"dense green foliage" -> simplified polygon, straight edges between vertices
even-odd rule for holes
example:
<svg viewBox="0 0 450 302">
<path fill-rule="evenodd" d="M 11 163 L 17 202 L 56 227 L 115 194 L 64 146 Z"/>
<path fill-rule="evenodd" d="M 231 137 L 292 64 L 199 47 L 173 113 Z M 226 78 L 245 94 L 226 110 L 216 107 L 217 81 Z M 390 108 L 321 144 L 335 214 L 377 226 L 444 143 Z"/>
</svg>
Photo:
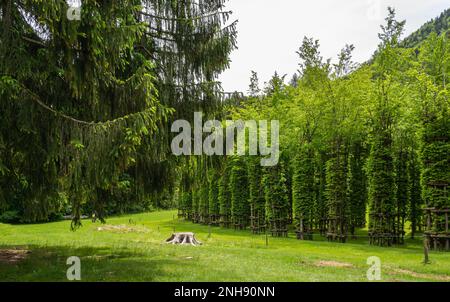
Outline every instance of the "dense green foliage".
<svg viewBox="0 0 450 302">
<path fill-rule="evenodd" d="M 0 3 L 0 218 L 7 212 L 22 222 L 46 221 L 62 214 L 73 214 L 74 226 L 78 226 L 81 215 L 96 215 L 99 219 L 108 214 L 132 210 L 146 210 L 152 207 L 173 206 L 179 161 L 170 154 L 170 132 L 169 122 L 176 118 L 192 119 L 192 112 L 199 108 L 210 113 L 218 107 L 221 88 L 215 79 L 228 65 L 228 55 L 235 48 L 236 22 L 225 26 L 230 14 L 223 10 L 225 0 L 201 1 L 131 0 L 109 1 L 84 0 L 82 4 L 80 20 L 69 20 L 67 16 L 67 1 L 52 0 L 48 1 L 9 0 Z"/>
<path fill-rule="evenodd" d="M 348 161 L 347 180 L 347 202 L 349 206 L 349 231 L 353 236 L 355 232 L 355 229 L 365 227 L 366 223 L 367 201 L 367 180 L 364 169 L 365 157 L 366 151 L 361 141 L 354 143 L 350 150 Z"/>
<path fill-rule="evenodd" d="M 251 226 L 252 232 L 258 234 L 264 232 L 266 226 L 265 215 L 265 206 L 264 187 L 262 183 L 262 176 L 263 170 L 260 164 L 258 156 L 253 158 L 249 158 L 247 163 L 248 173 L 248 183 L 250 211 Z"/>
<path fill-rule="evenodd" d="M 411 236 L 423 228 L 423 203 L 432 208 L 427 234 L 432 237 L 444 234 L 444 212 L 449 209 L 448 185 L 449 169 L 448 157 L 449 107 L 447 84 L 450 65 L 447 32 L 430 34 L 416 49 L 405 48 L 401 40 L 405 22 L 396 21 L 394 9 L 389 9 L 385 25 L 381 27 L 379 48 L 371 64 L 357 65 L 352 60 L 353 45 L 347 45 L 339 52 L 335 65 L 321 56 L 319 41 L 306 37 L 297 53 L 300 59 L 298 75 L 288 85 L 284 84 L 284 77 L 275 73 L 261 94 L 256 73 L 252 72 L 249 90 L 249 97 L 227 107 L 225 118 L 236 120 L 278 120 L 280 124 L 280 163 L 274 167 L 258 167 L 258 157 L 229 158 L 224 161 L 230 172 L 222 174 L 218 189 L 222 215 L 231 215 L 240 228 L 249 224 L 255 234 L 264 230 L 261 221 L 265 218 L 267 231 L 274 236 L 284 236 L 292 223 L 298 239 L 312 240 L 317 233 L 332 241 L 346 242 L 351 235 L 354 240 L 359 228 L 368 227 L 369 242 L 374 245 L 387 246 L 405 243 L 406 226 L 411 226 Z M 434 240 L 436 248 L 444 248 L 445 239 Z M 263 196 L 265 201 L 264 213 L 262 213 Z"/>
<path fill-rule="evenodd" d="M 231 200 L 231 217 L 233 225 L 235 229 L 242 229 L 246 228 L 249 224 L 250 210 L 250 205 L 248 201 L 249 197 L 248 184 L 248 178 L 246 166 L 245 162 L 243 161 L 241 157 L 235 157 L 230 159 L 231 166 L 229 182 L 229 188 Z"/>
<path fill-rule="evenodd" d="M 312 238 L 311 234 L 314 229 L 314 210 L 317 205 L 315 205 L 314 176 L 314 167 L 313 163 L 314 157 L 314 152 L 310 146 L 305 145 L 299 153 L 298 152 L 297 158 L 294 164 L 294 172 L 292 184 L 292 191 L 293 209 L 294 221 L 296 228 L 297 236 L 299 239 Z"/>
<path fill-rule="evenodd" d="M 231 227 L 231 189 L 229 184 L 230 180 L 231 160 L 227 159 L 224 164 L 221 171 L 221 177 L 219 178 L 218 185 L 219 186 L 218 191 L 219 212 L 220 218 L 220 225 L 224 227 Z"/>
<path fill-rule="evenodd" d="M 420 46 L 420 44 L 428 38 L 430 34 L 435 33 L 439 35 L 447 32 L 450 28 L 450 9 L 446 9 L 440 16 L 428 22 L 416 31 L 403 40 L 401 43 L 402 46 L 408 48 L 412 48 Z"/>
<path fill-rule="evenodd" d="M 209 220 L 210 224 L 214 225 L 218 225 L 219 223 L 220 211 L 220 207 L 218 199 L 218 175 L 216 170 L 210 172 L 209 179 L 208 178 L 209 184 L 208 189 L 209 215 Z"/>
<path fill-rule="evenodd" d="M 286 173 L 283 162 L 273 167 L 268 167 L 264 168 L 264 173 L 262 181 L 262 184 L 264 188 L 267 232 L 270 232 L 274 236 L 280 237 L 283 236 L 287 236 L 288 230 L 289 209 L 290 207 Z"/>
</svg>

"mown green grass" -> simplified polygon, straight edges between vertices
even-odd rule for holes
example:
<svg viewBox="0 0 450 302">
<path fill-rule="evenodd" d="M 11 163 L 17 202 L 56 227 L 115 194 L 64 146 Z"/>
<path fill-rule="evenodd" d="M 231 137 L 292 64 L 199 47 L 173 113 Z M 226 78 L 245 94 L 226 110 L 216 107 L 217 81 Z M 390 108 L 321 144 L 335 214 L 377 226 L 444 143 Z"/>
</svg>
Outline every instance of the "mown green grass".
<svg viewBox="0 0 450 302">
<path fill-rule="evenodd" d="M 336 243 L 329 243 L 320 238 L 314 241 L 299 241 L 293 238 L 269 238 L 269 245 L 265 246 L 265 236 L 253 235 L 246 231 L 236 231 L 213 227 L 209 237 L 209 227 L 174 219 L 176 212 L 172 211 L 157 212 L 110 218 L 106 221 L 108 225 L 118 225 L 125 224 L 135 228 L 145 228 L 148 232 L 141 233 L 137 232 L 121 233 L 96 230 L 102 225 L 87 220 L 83 222 L 83 227 L 75 232 L 70 231 L 70 221 L 30 225 L 12 225 L 0 224 L 0 249 L 28 249 L 32 252 L 23 260 L 16 263 L 0 262 L 0 281 L 66 281 L 67 257 L 78 256 L 81 260 L 81 273 L 82 281 L 367 281 L 366 273 L 369 267 L 366 263 L 368 256 L 378 256 L 382 262 L 382 281 L 450 281 L 450 253 L 438 252 L 430 252 L 431 265 L 422 265 L 423 255 L 421 239 L 410 240 L 403 246 L 387 248 L 369 246 L 364 238 L 353 240 L 346 244 Z M 191 231 L 196 233 L 196 237 L 204 243 L 201 247 L 164 245 L 164 241 L 174 231 Z M 349 267 L 322 267 L 317 264 L 321 261 L 334 261 L 352 265 Z"/>
</svg>

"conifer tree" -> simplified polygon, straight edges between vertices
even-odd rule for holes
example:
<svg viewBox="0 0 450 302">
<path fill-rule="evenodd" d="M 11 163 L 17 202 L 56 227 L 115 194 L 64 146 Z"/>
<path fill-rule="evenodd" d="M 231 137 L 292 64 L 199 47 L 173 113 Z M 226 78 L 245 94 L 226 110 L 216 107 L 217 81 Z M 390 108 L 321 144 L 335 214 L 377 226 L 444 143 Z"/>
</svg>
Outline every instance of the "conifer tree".
<svg viewBox="0 0 450 302">
<path fill-rule="evenodd" d="M 259 96 L 261 91 L 259 87 L 259 82 L 258 75 L 255 71 L 251 71 L 251 75 L 249 88 L 248 93 L 250 97 L 255 98 Z"/>
<path fill-rule="evenodd" d="M 131 177 L 128 199 L 138 201 L 157 194 L 165 195 L 174 184 L 177 161 L 170 157 L 168 121 L 182 117 L 191 119 L 193 110 L 211 111 L 220 104 L 220 84 L 216 81 L 218 75 L 228 67 L 228 56 L 235 46 L 236 23 L 225 26 L 231 12 L 223 11 L 225 0 L 199 1 L 134 0 L 105 1 L 100 4 L 96 1 L 82 1 L 80 20 L 69 20 L 67 16 L 68 6 L 66 1 L 49 0 L 45 1 L 2 1 L 0 17 L 0 78 L 1 136 L 7 145 L 0 156 L 9 173 L 1 176 L 0 184 L 14 183 L 14 187 L 2 193 L 9 206 L 19 211 L 23 221 L 44 221 L 62 206 L 57 196 L 68 196 L 74 217 L 74 227 L 79 226 L 83 209 L 88 209 L 101 219 L 113 201 L 110 194 L 122 188 L 124 175 Z M 12 161 L 18 154 L 23 154 L 21 161 Z M 20 188 L 18 177 L 28 186 Z"/>
</svg>

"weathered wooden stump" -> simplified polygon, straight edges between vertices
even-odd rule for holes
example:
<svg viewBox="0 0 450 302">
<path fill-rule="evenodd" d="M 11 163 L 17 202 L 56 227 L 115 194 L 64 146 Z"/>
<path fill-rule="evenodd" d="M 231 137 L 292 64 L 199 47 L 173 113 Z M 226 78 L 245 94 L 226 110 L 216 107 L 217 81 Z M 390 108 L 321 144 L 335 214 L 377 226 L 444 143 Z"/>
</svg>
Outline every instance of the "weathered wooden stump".
<svg viewBox="0 0 450 302">
<path fill-rule="evenodd" d="M 171 244 L 178 244 L 185 245 L 189 244 L 195 246 L 203 244 L 197 240 L 196 241 L 195 234 L 191 232 L 186 232 L 188 233 L 173 233 L 170 238 L 166 239 L 166 243 Z"/>
</svg>

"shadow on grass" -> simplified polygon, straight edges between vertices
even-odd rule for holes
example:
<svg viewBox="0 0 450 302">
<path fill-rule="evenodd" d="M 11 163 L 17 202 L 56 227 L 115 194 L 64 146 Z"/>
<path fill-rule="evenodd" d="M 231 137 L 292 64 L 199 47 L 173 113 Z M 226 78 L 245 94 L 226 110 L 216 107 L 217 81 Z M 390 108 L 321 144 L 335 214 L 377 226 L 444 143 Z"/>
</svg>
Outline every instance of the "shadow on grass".
<svg viewBox="0 0 450 302">
<path fill-rule="evenodd" d="M 16 262 L 0 261 L 0 282 L 7 281 L 13 281 L 17 282 L 26 281 L 68 281 L 66 275 L 67 271 L 70 266 L 66 264 L 68 257 L 75 256 L 79 257 L 81 261 L 81 281 L 124 281 L 149 282 L 163 278 L 166 273 L 163 268 L 172 267 L 174 266 L 179 267 L 187 266 L 188 263 L 175 259 L 152 259 L 152 255 L 125 248 L 114 248 L 106 247 L 102 248 L 86 247 L 50 246 L 0 246 L 0 250 L 28 250 L 29 252 L 25 258 Z"/>
</svg>

